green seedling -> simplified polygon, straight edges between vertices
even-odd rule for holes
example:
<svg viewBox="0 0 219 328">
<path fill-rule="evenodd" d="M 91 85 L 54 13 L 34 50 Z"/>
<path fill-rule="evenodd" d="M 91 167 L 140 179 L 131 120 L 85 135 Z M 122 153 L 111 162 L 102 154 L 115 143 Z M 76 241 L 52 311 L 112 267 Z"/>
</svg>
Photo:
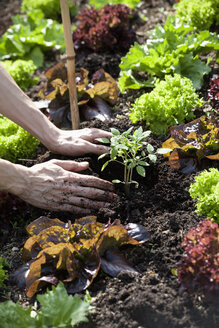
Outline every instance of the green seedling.
<svg viewBox="0 0 219 328">
<path fill-rule="evenodd" d="M 122 133 L 116 129 L 112 127 L 111 131 L 113 135 L 110 141 L 106 138 L 99 138 L 96 140 L 106 143 L 110 143 L 110 159 L 104 163 L 101 170 L 103 171 L 110 162 L 118 162 L 124 166 L 124 181 L 116 180 L 111 181 L 114 183 L 120 183 L 124 184 L 125 192 L 127 196 L 130 194 L 130 185 L 134 183 L 137 189 L 138 183 L 132 180 L 134 168 L 140 176 L 145 177 L 146 173 L 145 167 L 150 166 L 149 162 L 155 163 L 157 159 L 157 154 L 163 154 L 168 153 L 171 149 L 164 149 L 160 148 L 155 150 L 153 146 L 144 140 L 151 134 L 151 130 L 143 131 L 142 127 L 136 129 L 132 135 L 133 126 L 126 131 Z M 99 156 L 99 159 L 103 158 L 109 154 L 106 153 Z M 119 157 L 122 160 L 118 160 Z"/>
</svg>

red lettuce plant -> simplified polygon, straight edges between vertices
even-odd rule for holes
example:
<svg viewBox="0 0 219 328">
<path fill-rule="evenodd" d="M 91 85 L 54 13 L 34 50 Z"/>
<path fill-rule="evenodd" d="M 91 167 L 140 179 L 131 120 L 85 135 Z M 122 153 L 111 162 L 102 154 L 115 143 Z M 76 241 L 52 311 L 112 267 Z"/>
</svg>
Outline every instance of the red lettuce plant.
<svg viewBox="0 0 219 328">
<path fill-rule="evenodd" d="M 12 277 L 20 288 L 25 286 L 27 290 L 27 296 L 31 297 L 45 285 L 48 284 L 57 285 L 60 280 L 64 282 L 68 293 L 74 293 L 79 292 L 89 287 L 101 268 L 106 273 L 112 276 L 117 276 L 120 271 L 131 272 L 138 275 L 138 271 L 131 267 L 125 259 L 118 251 L 119 246 L 130 244 L 137 245 L 149 240 L 149 234 L 143 226 L 131 223 L 123 227 L 118 219 L 111 223 L 103 224 L 96 221 L 96 217 L 90 216 L 76 220 L 74 224 L 70 222 L 65 223 L 57 219 L 50 219 L 46 217 L 40 217 L 27 226 L 27 231 L 31 237 L 26 242 L 23 249 L 23 259 L 28 262 L 22 268 L 18 269 Z"/>
<path fill-rule="evenodd" d="M 209 219 L 206 219 L 198 224 L 197 226 L 192 228 L 185 237 L 181 245 L 185 248 L 185 253 L 177 265 L 178 277 L 181 292 L 185 291 L 192 292 L 199 290 L 203 290 L 206 292 L 218 291 L 219 287 L 219 229 L 218 224 L 213 222 Z"/>
<path fill-rule="evenodd" d="M 210 82 L 210 89 L 208 91 L 208 98 L 209 98 L 211 102 L 213 107 L 219 111 L 219 75 L 217 75 L 211 79 Z"/>
<path fill-rule="evenodd" d="M 86 9 L 76 16 L 80 20 L 81 24 L 73 33 L 73 38 L 75 49 L 87 48 L 97 52 L 102 51 L 118 49 L 123 50 L 128 50 L 130 46 L 135 40 L 135 32 L 130 29 L 130 19 L 133 14 L 133 10 L 131 10 L 128 6 L 119 4 L 115 5 L 108 4 L 98 10 L 96 10 L 93 8 Z"/>
</svg>

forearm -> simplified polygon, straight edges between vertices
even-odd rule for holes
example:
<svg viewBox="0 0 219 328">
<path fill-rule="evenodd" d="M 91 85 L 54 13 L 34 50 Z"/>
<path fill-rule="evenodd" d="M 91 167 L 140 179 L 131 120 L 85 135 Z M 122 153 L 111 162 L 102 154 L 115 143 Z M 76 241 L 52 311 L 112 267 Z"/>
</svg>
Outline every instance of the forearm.
<svg viewBox="0 0 219 328">
<path fill-rule="evenodd" d="M 0 191 L 10 192 L 11 193 L 19 196 L 24 191 L 25 185 L 26 170 L 28 169 L 23 166 L 18 164 L 14 164 L 6 160 L 0 159 Z"/>
<path fill-rule="evenodd" d="M 45 146 L 49 146 L 56 141 L 59 134 L 59 129 L 54 126 L 40 111 L 33 103 L 17 85 L 5 68 L 0 64 L 0 113 L 7 117 L 22 127 L 42 142 Z"/>
</svg>

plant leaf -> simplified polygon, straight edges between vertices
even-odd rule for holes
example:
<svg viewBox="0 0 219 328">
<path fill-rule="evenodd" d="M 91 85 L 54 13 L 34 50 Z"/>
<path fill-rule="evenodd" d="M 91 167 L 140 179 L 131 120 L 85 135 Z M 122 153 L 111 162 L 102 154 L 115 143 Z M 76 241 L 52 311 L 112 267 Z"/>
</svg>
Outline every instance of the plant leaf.
<svg viewBox="0 0 219 328">
<path fill-rule="evenodd" d="M 64 228 L 66 225 L 66 224 L 58 219 L 51 219 L 47 217 L 43 216 L 42 216 L 37 219 L 31 222 L 26 228 L 26 230 L 30 236 L 37 235 L 43 230 L 52 226 L 59 226 Z"/>
<path fill-rule="evenodd" d="M 154 147 L 150 144 L 147 145 L 147 150 L 149 154 L 153 153 L 154 149 Z"/>
<path fill-rule="evenodd" d="M 115 251 L 109 250 L 107 250 L 104 255 L 104 256 L 101 257 L 101 269 L 107 274 L 113 277 L 115 277 L 121 272 L 128 272 L 136 274 L 136 275 L 140 273 L 132 267 L 130 265 L 127 261 L 122 255 Z"/>
<path fill-rule="evenodd" d="M 136 168 L 137 173 L 143 177 L 145 177 L 146 173 L 145 169 L 144 168 L 144 167 L 138 165 Z"/>
<path fill-rule="evenodd" d="M 157 157 L 155 154 L 149 154 L 148 157 L 151 161 L 151 162 L 156 163 Z"/>
<path fill-rule="evenodd" d="M 138 224 L 132 223 L 130 223 L 125 226 L 126 230 L 127 228 L 128 233 L 132 238 L 136 240 L 140 243 L 143 243 L 149 240 L 150 239 L 150 235 L 144 226 Z"/>
<path fill-rule="evenodd" d="M 80 298 L 76 296 L 68 295 L 64 286 L 60 281 L 56 288 L 52 286 L 52 290 L 43 295 L 38 295 L 37 298 L 41 305 L 41 309 L 39 313 L 39 318 L 43 318 L 43 323 L 47 326 L 57 327 L 61 327 L 60 324 L 65 327 L 70 326 L 74 326 L 80 322 L 88 322 L 87 316 L 90 308 L 90 302 L 84 301 Z"/>
</svg>

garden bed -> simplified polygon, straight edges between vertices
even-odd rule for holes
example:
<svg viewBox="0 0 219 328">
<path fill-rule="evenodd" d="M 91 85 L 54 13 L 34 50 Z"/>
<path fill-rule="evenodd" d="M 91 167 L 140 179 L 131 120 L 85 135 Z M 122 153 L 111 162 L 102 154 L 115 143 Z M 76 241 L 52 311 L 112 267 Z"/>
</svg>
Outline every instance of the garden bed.
<svg viewBox="0 0 219 328">
<path fill-rule="evenodd" d="M 120 219 L 123 225 L 131 222 L 143 225 L 150 232 L 151 240 L 140 246 L 122 246 L 122 253 L 136 270 L 141 273 L 137 276 L 122 272 L 116 278 L 112 278 L 102 273 L 97 276 L 89 289 L 96 311 L 89 316 L 89 323 L 79 327 L 124 328 L 161 328 L 165 327 L 176 328 L 214 328 L 218 327 L 219 319 L 218 307 L 214 300 L 206 298 L 202 293 L 192 294 L 184 293 L 180 295 L 178 282 L 174 270 L 183 252 L 181 245 L 183 238 L 190 228 L 194 226 L 205 217 L 195 214 L 195 204 L 188 191 L 191 184 L 194 180 L 195 173 L 187 175 L 171 168 L 167 160 L 160 155 L 156 164 L 151 165 L 146 171 L 146 178 L 134 177 L 139 183 L 139 189 L 133 189 L 129 198 L 124 195 L 122 188 L 115 186 L 120 199 L 108 208 L 103 208 L 94 214 L 100 222 L 106 222 L 110 219 Z M 7 259 L 10 265 L 10 272 L 14 271 L 21 263 L 20 251 L 27 236 L 24 229 L 26 224 L 42 215 L 63 220 L 75 220 L 76 216 L 65 213 L 54 213 L 38 209 L 22 202 L 12 206 L 5 220 L 1 221 L 2 236 L 0 241 L 1 255 Z M 141 44 L 145 39 L 146 32 L 159 23 L 163 25 L 168 14 L 173 11 L 171 1 L 163 0 L 145 0 L 139 10 L 147 17 L 147 22 L 135 20 L 134 28 L 137 33 L 137 39 Z M 103 122 L 96 120 L 82 122 L 80 127 L 97 127 L 108 131 L 113 127 L 123 132 L 133 125 L 128 116 L 130 106 L 143 91 L 131 91 L 119 96 L 119 101 L 113 112 L 113 118 L 108 122 Z M 76 56 L 76 70 L 83 66 L 92 73 L 101 68 L 118 79 L 120 58 L 123 54 L 106 53 L 91 53 L 87 56 Z M 75 159 L 80 161 L 86 160 L 90 162 L 90 168 L 86 174 L 91 174 L 110 181 L 121 178 L 123 173 L 119 164 L 111 163 L 107 169 L 100 171 L 103 161 L 99 161 L 95 155 Z M 9 299 L 18 300 L 27 305 L 30 301 L 23 292 L 8 283 L 5 295 L 1 295 L 1 302 Z M 31 160 L 22 163 L 26 165 L 31 165 L 54 158 L 70 159 L 65 156 L 55 155 L 40 146 L 37 151 L 37 156 Z M 211 64 L 212 69 L 211 73 L 205 76 L 204 85 L 199 93 L 205 100 L 210 78 L 214 74 L 219 73 L 218 65 L 213 60 Z M 12 2 L 0 0 L 1 24 L 7 26 L 10 22 L 4 12 L 9 9 Z M 157 149 L 168 137 L 158 137 L 151 134 L 147 141 Z M 26 93 L 34 100 L 38 100 L 37 93 L 45 81 L 41 79 L 38 84 Z M 211 167 L 218 167 L 218 162 L 205 159 L 198 170 Z M 15 1 L 13 4 L 12 15 L 19 10 L 20 1 Z M 42 76 L 43 68 L 37 71 L 38 76 Z M 59 55 L 54 53 L 54 63 Z"/>
</svg>

